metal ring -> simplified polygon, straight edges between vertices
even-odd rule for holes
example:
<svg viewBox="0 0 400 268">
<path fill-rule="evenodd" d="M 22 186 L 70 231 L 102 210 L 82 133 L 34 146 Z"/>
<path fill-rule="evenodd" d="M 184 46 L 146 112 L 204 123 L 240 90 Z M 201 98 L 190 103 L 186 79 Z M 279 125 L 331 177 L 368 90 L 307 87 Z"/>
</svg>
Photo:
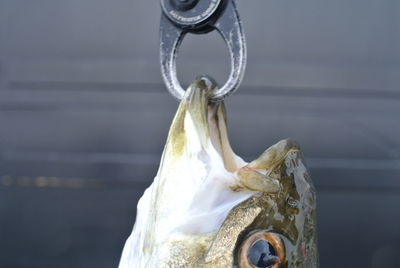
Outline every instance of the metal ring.
<svg viewBox="0 0 400 268">
<path fill-rule="evenodd" d="M 229 50 L 231 61 L 231 71 L 228 80 L 221 88 L 217 88 L 210 97 L 215 100 L 221 99 L 234 92 L 239 86 L 243 78 L 246 62 L 246 45 L 243 31 L 240 19 L 234 1 L 229 0 L 225 10 L 214 24 L 214 29 L 218 31 L 227 45 Z M 183 98 L 185 91 L 179 83 L 176 72 L 176 58 L 181 43 L 185 35 L 188 31 L 179 27 L 173 23 L 163 14 L 161 18 L 160 47 L 160 52 L 161 70 L 163 78 L 167 88 L 172 95 L 179 100 Z"/>
<path fill-rule="evenodd" d="M 182 28 L 193 29 L 200 27 L 205 24 L 213 17 L 217 14 L 217 10 L 224 5 L 222 5 L 223 0 L 161 0 L 161 7 L 164 15 L 166 15 L 170 20 L 178 25 Z"/>
</svg>

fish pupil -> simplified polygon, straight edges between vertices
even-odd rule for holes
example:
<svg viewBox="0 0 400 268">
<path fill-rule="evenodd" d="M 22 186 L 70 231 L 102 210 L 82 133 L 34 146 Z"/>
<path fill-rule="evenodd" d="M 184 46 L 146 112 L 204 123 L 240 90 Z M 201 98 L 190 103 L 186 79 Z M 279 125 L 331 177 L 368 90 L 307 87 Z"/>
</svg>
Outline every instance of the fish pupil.
<svg viewBox="0 0 400 268">
<path fill-rule="evenodd" d="M 278 262 L 279 262 L 279 257 L 278 257 L 274 248 L 268 241 L 264 240 L 259 240 L 251 246 L 248 252 L 248 258 L 251 264 L 255 266 L 256 267 L 262 268 L 266 268 L 270 267 Z"/>
</svg>

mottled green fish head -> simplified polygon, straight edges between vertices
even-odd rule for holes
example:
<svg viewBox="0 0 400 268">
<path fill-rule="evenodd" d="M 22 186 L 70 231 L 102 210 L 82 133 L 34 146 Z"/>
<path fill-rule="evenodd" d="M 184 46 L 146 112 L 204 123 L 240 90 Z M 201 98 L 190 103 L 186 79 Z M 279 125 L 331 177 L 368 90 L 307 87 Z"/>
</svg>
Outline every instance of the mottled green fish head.
<svg viewBox="0 0 400 268">
<path fill-rule="evenodd" d="M 248 163 L 234 153 L 227 138 L 226 115 L 223 101 L 210 101 L 209 96 L 215 86 L 212 81 L 202 78 L 194 82 L 188 89 L 184 98 L 181 102 L 170 129 L 167 141 L 156 178 L 139 201 L 135 226 L 131 236 L 126 243 L 120 264 L 120 268 L 174 267 L 227 268 L 318 268 L 318 256 L 316 238 L 316 200 L 315 191 L 299 147 L 294 141 L 287 139 L 281 141 L 266 150 L 256 159 Z M 246 137 L 242 137 L 242 142 L 247 142 Z M 256 126 L 264 122 L 254 122 Z"/>
<path fill-rule="evenodd" d="M 286 139 L 279 142 L 268 149 L 258 158 L 238 170 L 237 175 L 241 186 L 259 192 L 249 199 L 241 203 L 232 210 L 222 226 L 220 232 L 224 232 L 225 226 L 238 226 L 233 228 L 238 233 L 229 231 L 232 235 L 237 234 L 234 252 L 234 263 L 241 267 L 292 267 L 311 268 L 318 267 L 318 258 L 316 232 L 316 200 L 315 191 L 298 145 L 290 139 Z M 246 224 L 242 224 L 245 218 Z"/>
</svg>

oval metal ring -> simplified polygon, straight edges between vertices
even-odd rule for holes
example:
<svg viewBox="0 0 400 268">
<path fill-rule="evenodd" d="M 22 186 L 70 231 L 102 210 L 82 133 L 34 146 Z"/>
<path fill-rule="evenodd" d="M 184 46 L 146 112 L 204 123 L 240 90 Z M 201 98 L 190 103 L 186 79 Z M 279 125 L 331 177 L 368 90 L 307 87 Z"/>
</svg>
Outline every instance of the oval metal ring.
<svg viewBox="0 0 400 268">
<path fill-rule="evenodd" d="M 214 100 L 222 99 L 228 95 L 233 93 L 239 86 L 243 78 L 246 62 L 246 45 L 242 25 L 234 1 L 228 1 L 226 9 L 214 24 L 214 28 L 219 32 L 227 45 L 229 50 L 231 63 L 231 71 L 228 79 L 222 87 L 215 90 L 211 97 Z M 167 88 L 172 95 L 179 100 L 183 98 L 185 91 L 179 83 L 176 72 L 176 60 L 178 51 L 181 43 L 185 35 L 188 31 L 180 28 L 174 24 L 163 14 L 161 18 L 160 41 L 160 52 L 161 70 L 163 78 Z"/>
</svg>

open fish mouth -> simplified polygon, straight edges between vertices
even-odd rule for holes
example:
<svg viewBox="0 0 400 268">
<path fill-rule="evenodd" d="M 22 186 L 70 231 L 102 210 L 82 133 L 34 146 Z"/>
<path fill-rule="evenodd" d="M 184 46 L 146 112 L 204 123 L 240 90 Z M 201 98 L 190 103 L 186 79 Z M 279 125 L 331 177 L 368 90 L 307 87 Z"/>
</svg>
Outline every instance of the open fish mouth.
<svg viewBox="0 0 400 268">
<path fill-rule="evenodd" d="M 233 152 L 228 139 L 226 124 L 226 116 L 223 102 L 211 102 L 209 97 L 214 89 L 214 84 L 209 78 L 200 78 L 191 84 L 181 102 L 171 125 L 157 175 L 138 203 L 136 221 L 131 235 L 126 242 L 120 262 L 120 268 L 135 267 L 266 267 L 302 267 L 312 268 L 318 265 L 315 227 L 315 192 L 297 144 L 290 140 L 284 140 L 268 149 L 257 160 L 247 163 Z"/>
</svg>

